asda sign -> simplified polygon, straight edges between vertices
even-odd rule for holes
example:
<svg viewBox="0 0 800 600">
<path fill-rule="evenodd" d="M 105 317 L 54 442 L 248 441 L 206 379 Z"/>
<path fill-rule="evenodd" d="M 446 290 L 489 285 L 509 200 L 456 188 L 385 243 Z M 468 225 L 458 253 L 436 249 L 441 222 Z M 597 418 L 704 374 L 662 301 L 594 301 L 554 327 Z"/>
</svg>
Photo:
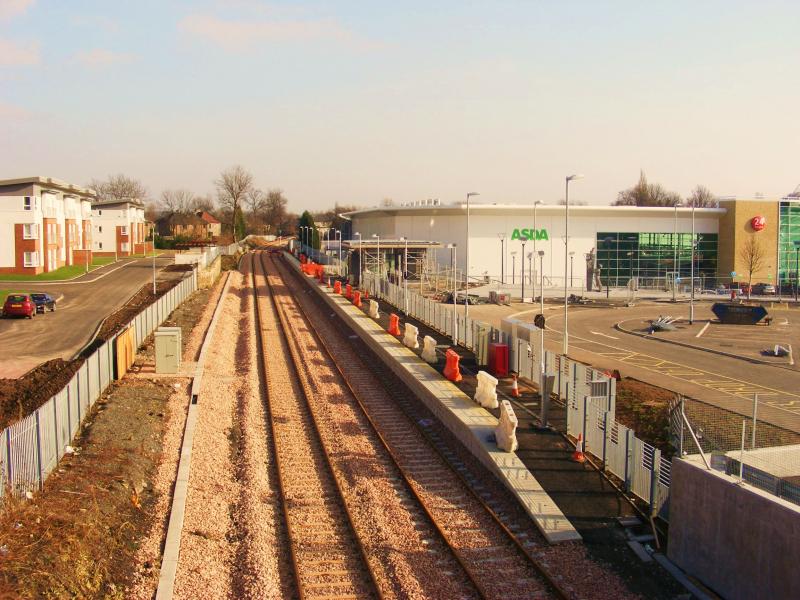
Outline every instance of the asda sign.
<svg viewBox="0 0 800 600">
<path fill-rule="evenodd" d="M 534 240 L 534 233 L 536 241 L 549 240 L 547 229 L 541 229 L 537 230 L 533 229 L 524 228 L 522 229 L 514 229 L 512 233 L 511 240 L 520 240 L 523 238 L 527 238 L 527 240 Z"/>
</svg>

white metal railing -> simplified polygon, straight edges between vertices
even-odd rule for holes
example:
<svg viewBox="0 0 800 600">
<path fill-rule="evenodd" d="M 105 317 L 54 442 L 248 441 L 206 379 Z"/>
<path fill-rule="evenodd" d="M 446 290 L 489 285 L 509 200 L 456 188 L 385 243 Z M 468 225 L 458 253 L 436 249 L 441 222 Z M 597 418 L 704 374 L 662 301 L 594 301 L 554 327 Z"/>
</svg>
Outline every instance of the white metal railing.
<svg viewBox="0 0 800 600">
<path fill-rule="evenodd" d="M 116 334 L 91 353 L 65 387 L 32 413 L 19 421 L 10 425 L 0 432 L 0 499 L 7 492 L 17 495 L 40 488 L 48 475 L 53 471 L 73 437 L 77 434 L 80 424 L 93 405 L 115 378 Z M 195 273 L 187 277 L 132 319 L 120 332 L 133 325 L 137 349 L 144 341 L 169 315 L 178 305 L 197 289 L 197 279 Z"/>
</svg>

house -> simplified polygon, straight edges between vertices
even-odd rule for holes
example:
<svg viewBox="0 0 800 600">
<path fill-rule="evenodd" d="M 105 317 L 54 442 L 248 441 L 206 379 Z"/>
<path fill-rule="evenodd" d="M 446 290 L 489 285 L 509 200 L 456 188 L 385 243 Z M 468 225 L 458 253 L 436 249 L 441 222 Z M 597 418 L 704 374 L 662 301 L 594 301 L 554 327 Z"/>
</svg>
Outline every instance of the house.
<svg viewBox="0 0 800 600">
<path fill-rule="evenodd" d="M 144 203 L 139 199 L 124 199 L 120 200 L 97 200 L 92 203 L 93 247 L 94 254 L 100 256 L 129 256 L 135 254 L 142 254 L 152 251 L 152 242 L 146 242 L 152 225 L 144 217 Z"/>
<path fill-rule="evenodd" d="M 174 237 L 178 236 L 198 240 L 214 239 L 221 235 L 221 222 L 208 212 L 202 210 L 192 214 L 174 212 L 165 215 L 156 220 L 156 229 L 159 236 L 166 237 Z"/>
<path fill-rule="evenodd" d="M 20 178 L 0 180 L 0 273 L 36 274 L 53 271 L 64 266 L 91 262 L 92 217 L 91 205 L 96 199 L 96 191 L 49 177 L 36 176 Z"/>
</svg>

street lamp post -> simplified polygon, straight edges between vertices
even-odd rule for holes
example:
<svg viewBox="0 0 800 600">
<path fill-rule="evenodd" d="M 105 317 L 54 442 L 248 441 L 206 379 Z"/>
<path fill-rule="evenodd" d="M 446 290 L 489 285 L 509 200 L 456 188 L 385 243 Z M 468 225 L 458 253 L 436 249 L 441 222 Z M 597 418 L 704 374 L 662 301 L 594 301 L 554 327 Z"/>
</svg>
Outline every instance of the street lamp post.
<svg viewBox="0 0 800 600">
<path fill-rule="evenodd" d="M 532 302 L 536 301 L 535 300 L 535 271 L 533 268 L 533 260 L 534 252 L 528 252 L 527 254 L 529 270 L 528 278 L 531 285 L 532 291 Z"/>
<path fill-rule="evenodd" d="M 359 277 L 358 284 L 361 288 L 364 285 L 363 280 L 363 264 L 362 241 L 361 234 L 358 232 L 354 232 L 353 235 L 358 237 L 358 245 L 359 267 Z"/>
<path fill-rule="evenodd" d="M 381 270 L 382 264 L 380 250 L 380 236 L 377 234 L 373 234 L 372 237 L 377 239 L 377 250 L 376 250 L 378 258 L 378 281 L 380 286 L 381 276 Z"/>
<path fill-rule="evenodd" d="M 525 245 L 528 239 L 526 236 L 522 236 L 521 239 L 522 244 L 521 263 L 521 302 L 524 303 L 525 299 L 525 269 L 524 271 L 525 263 Z"/>
<path fill-rule="evenodd" d="M 543 204 L 543 201 L 538 200 L 533 203 L 533 226 L 534 230 L 533 235 L 533 253 L 536 254 L 537 252 L 537 247 L 536 245 L 538 228 L 537 221 L 537 209 L 539 205 Z M 535 279 L 535 274 L 531 273 L 533 280 L 532 289 L 533 287 L 533 297 L 535 298 L 536 294 L 535 287 L 536 283 Z M 541 288 L 539 292 L 543 294 L 543 288 Z"/>
<path fill-rule="evenodd" d="M 505 253 L 505 244 L 504 246 L 505 238 L 505 233 L 499 233 L 498 236 L 500 238 L 501 246 L 501 275 L 500 280 L 502 285 L 506 284 L 505 283 L 504 277 Z"/>
<path fill-rule="evenodd" d="M 569 245 L 569 185 L 570 181 L 580 179 L 584 175 L 574 174 L 566 177 L 565 182 L 565 251 L 564 274 L 565 283 L 564 288 L 564 321 L 563 344 L 562 352 L 566 357 L 569 348 L 568 343 L 568 288 L 567 273 Z"/>
<path fill-rule="evenodd" d="M 569 255 L 570 262 L 569 269 L 569 287 L 572 288 L 573 286 L 573 261 L 575 252 L 570 250 Z"/>
<path fill-rule="evenodd" d="M 541 250 L 538 252 L 540 265 L 540 313 L 544 316 L 543 270 L 543 259 L 545 252 Z M 544 346 L 544 328 L 540 328 L 540 359 L 541 373 L 545 373 Z"/>
<path fill-rule="evenodd" d="M 468 310 L 469 304 L 468 300 L 469 284 L 469 275 L 470 265 L 469 261 L 470 257 L 469 253 L 470 245 L 470 197 L 480 195 L 478 192 L 470 192 L 466 194 L 467 208 L 466 233 L 465 277 L 465 307 L 464 311 L 465 321 L 465 328 L 468 317 Z"/>
<path fill-rule="evenodd" d="M 335 236 L 338 240 L 338 253 L 337 258 L 338 262 L 337 267 L 337 272 L 340 277 L 342 274 L 342 230 L 334 230 Z"/>
<path fill-rule="evenodd" d="M 515 260 L 517 252 L 513 251 L 509 253 L 512 257 L 512 286 L 516 285 L 515 284 Z"/>
<path fill-rule="evenodd" d="M 450 244 L 446 247 L 451 249 L 451 267 L 453 271 L 453 291 L 452 304 L 453 308 L 452 315 L 452 338 L 454 347 L 458 343 L 457 328 L 457 319 L 456 308 L 457 304 L 456 300 L 457 288 L 458 287 L 455 269 L 456 267 L 456 258 L 457 244 Z"/>
<path fill-rule="evenodd" d="M 680 272 L 679 267 L 679 262 L 677 228 L 677 221 L 678 209 L 681 205 L 680 201 L 675 203 L 674 208 L 673 242 L 674 247 L 673 268 L 672 295 L 672 302 L 676 302 L 676 293 L 677 281 Z"/>
<path fill-rule="evenodd" d="M 695 257 L 695 202 L 692 203 L 691 222 L 691 258 L 690 281 L 691 286 L 690 299 L 689 324 L 693 324 L 694 318 L 694 307 L 695 285 L 694 281 L 695 263 L 694 265 Z"/>
<path fill-rule="evenodd" d="M 408 297 L 407 274 L 408 260 L 407 262 L 408 254 L 408 238 L 404 236 L 399 239 L 404 242 L 404 246 L 403 267 L 402 273 L 404 296 L 404 305 L 406 316 L 408 313 Z"/>
</svg>

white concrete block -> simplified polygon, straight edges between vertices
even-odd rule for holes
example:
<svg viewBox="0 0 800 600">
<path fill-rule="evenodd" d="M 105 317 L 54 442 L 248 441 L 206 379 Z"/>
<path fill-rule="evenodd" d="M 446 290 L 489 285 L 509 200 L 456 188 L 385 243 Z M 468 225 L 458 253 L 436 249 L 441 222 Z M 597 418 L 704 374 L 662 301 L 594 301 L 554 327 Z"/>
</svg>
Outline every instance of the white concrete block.
<svg viewBox="0 0 800 600">
<path fill-rule="evenodd" d="M 421 355 L 422 359 L 429 363 L 434 364 L 437 362 L 436 347 L 436 340 L 430 336 L 425 336 L 423 340 L 423 350 Z"/>
<path fill-rule="evenodd" d="M 411 349 L 415 349 L 419 348 L 419 343 L 418 338 L 419 332 L 418 327 L 412 324 L 406 323 L 404 325 L 404 333 L 403 344 L 407 347 Z"/>
<path fill-rule="evenodd" d="M 484 408 L 497 408 L 498 404 L 496 388 L 498 380 L 485 371 L 478 371 L 477 378 L 478 383 L 474 399 L 477 402 Z"/>
<path fill-rule="evenodd" d="M 503 400 L 500 406 L 500 417 L 498 425 L 495 430 L 495 434 L 498 448 L 507 452 L 515 452 L 518 448 L 518 442 L 516 436 L 516 430 L 518 425 L 518 421 L 511 404 L 508 400 Z"/>
<path fill-rule="evenodd" d="M 378 319 L 379 317 L 379 305 L 377 301 L 370 299 L 369 304 L 368 314 L 371 318 Z"/>
</svg>

